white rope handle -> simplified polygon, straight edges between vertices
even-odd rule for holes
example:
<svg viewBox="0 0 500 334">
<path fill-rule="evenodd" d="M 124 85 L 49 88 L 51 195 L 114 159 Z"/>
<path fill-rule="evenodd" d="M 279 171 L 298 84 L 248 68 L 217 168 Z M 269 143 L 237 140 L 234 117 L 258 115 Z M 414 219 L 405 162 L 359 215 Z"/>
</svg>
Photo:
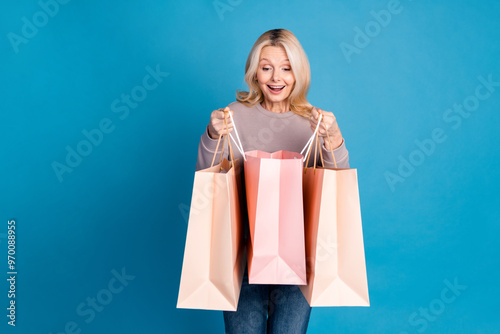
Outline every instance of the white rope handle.
<svg viewBox="0 0 500 334">
<path fill-rule="evenodd" d="M 242 155 L 245 161 L 246 161 L 246 159 L 244 151 L 240 140 L 236 126 L 231 112 L 229 112 L 229 115 L 233 124 L 233 126 L 237 140 L 239 141 L 237 142 L 236 142 L 230 132 L 229 135 L 231 139 L 232 139 L 235 145 Z"/>
<path fill-rule="evenodd" d="M 301 152 L 299 153 L 302 154 L 303 154 L 305 149 L 308 148 L 314 136 L 312 136 L 307 142 L 305 146 Z"/>
<path fill-rule="evenodd" d="M 320 114 L 316 128 L 312 135 L 304 147 L 300 154 L 304 154 L 303 153 L 306 149 L 307 148 L 306 154 L 304 156 L 305 159 L 307 157 L 312 146 L 317 132 L 318 132 L 321 121 L 323 116 L 324 115 Z"/>
</svg>

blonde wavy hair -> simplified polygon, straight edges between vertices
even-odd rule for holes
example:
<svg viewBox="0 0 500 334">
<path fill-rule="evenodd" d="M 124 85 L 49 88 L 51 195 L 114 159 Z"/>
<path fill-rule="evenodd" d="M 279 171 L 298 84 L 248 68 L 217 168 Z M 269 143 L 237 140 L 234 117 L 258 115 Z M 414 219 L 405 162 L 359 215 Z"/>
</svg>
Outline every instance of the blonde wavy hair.
<svg viewBox="0 0 500 334">
<path fill-rule="evenodd" d="M 266 32 L 261 35 L 254 44 L 248 56 L 245 68 L 245 81 L 249 88 L 249 92 L 237 90 L 236 95 L 236 100 L 247 106 L 253 106 L 264 101 L 264 96 L 256 80 L 259 61 L 262 49 L 267 46 L 274 46 L 283 47 L 287 54 L 295 79 L 295 83 L 289 96 L 290 108 L 294 113 L 309 118 L 312 106 L 307 100 L 307 95 L 310 85 L 310 81 L 311 75 L 309 62 L 307 56 L 300 43 L 293 33 L 285 29 L 274 29 Z"/>
</svg>

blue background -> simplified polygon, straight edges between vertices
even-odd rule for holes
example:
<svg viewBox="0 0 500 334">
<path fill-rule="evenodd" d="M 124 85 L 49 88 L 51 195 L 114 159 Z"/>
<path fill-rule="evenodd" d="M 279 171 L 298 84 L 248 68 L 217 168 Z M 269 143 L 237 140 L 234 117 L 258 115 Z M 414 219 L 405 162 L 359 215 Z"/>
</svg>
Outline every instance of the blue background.
<svg viewBox="0 0 500 334">
<path fill-rule="evenodd" d="M 354 44 L 355 26 L 364 29 L 374 19 L 370 12 L 387 9 L 389 1 L 220 1 L 228 6 L 218 11 L 212 1 L 73 1 L 59 5 L 58 12 L 45 23 L 40 15 L 38 32 L 15 48 L 9 40 L 9 32 L 21 36 L 25 16 L 30 22 L 41 8 L 36 0 L 0 3 L 0 254 L 7 253 L 7 220 L 17 219 L 17 329 L 7 326 L 7 281 L 0 282 L 1 333 L 62 333 L 67 322 L 74 321 L 84 333 L 220 333 L 224 330 L 221 312 L 175 309 L 187 226 L 184 212 L 190 201 L 198 141 L 209 120 L 210 112 L 233 102 L 235 89 L 243 88 L 244 65 L 250 48 L 259 35 L 269 29 L 281 27 L 294 31 L 308 54 L 312 69 L 311 103 L 336 115 L 350 153 L 351 167 L 358 169 L 371 308 L 314 308 L 308 333 L 498 333 L 500 198 L 499 194 L 500 86 L 455 128 L 443 119 L 446 110 L 474 94 L 480 76 L 500 82 L 500 3 L 496 1 L 402 1 L 386 27 L 372 31 L 369 44 L 345 58 L 340 43 Z M 61 183 L 52 166 L 54 161 L 65 164 L 68 144 L 74 150 L 85 137 L 81 131 L 94 129 L 107 117 L 114 127 L 70 173 L 63 173 Z M 437 127 L 447 136 L 407 178 L 391 187 L 386 179 L 387 171 L 397 175 L 401 157 L 407 160 L 418 148 L 414 141 L 428 139 Z M 115 270 L 135 276 L 88 324 L 76 311 L 77 306 L 107 288 Z M 169 75 L 125 116 L 112 110 L 111 103 L 141 84 L 148 67 L 158 67 Z M 437 307 L 445 282 L 455 280 L 468 287 L 433 318 L 415 326 L 408 318 L 421 308 Z M 7 273 L 5 255 L 1 255 L 3 275 Z"/>
</svg>

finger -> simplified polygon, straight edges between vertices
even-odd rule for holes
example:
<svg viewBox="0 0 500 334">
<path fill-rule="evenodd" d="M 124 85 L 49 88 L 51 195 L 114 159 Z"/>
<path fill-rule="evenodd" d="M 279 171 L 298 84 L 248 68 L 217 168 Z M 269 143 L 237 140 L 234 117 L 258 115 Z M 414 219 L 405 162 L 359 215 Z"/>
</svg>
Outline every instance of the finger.
<svg viewBox="0 0 500 334">
<path fill-rule="evenodd" d="M 332 123 L 336 122 L 336 118 L 331 112 L 328 116 L 328 121 L 329 119 L 330 123 Z"/>
<path fill-rule="evenodd" d="M 234 128 L 233 127 L 232 121 L 231 123 L 229 118 L 225 120 L 227 121 L 226 122 L 222 121 L 220 122 L 222 123 L 220 123 L 222 127 Z"/>
<path fill-rule="evenodd" d="M 318 129 L 318 135 L 322 137 L 324 137 L 326 135 L 325 131 L 324 126 L 325 125 L 321 124 Z"/>
<path fill-rule="evenodd" d="M 222 118 L 221 121 L 222 123 L 226 122 L 227 124 L 232 126 L 233 122 L 232 124 L 232 119 L 229 115 L 228 113 L 225 113 Z"/>
<path fill-rule="evenodd" d="M 316 123 L 317 123 L 317 122 L 319 115 L 316 108 L 314 106 L 311 111 L 310 121 Z"/>
<path fill-rule="evenodd" d="M 218 118 L 223 120 L 227 115 L 225 113 L 223 109 L 221 109 L 218 113 Z"/>
<path fill-rule="evenodd" d="M 320 127 L 321 131 L 326 132 L 328 130 L 329 126 L 327 122 L 325 121 L 324 123 L 323 121 Z"/>
<path fill-rule="evenodd" d="M 231 118 L 227 117 L 227 114 L 226 117 L 221 119 L 218 119 L 214 122 L 221 128 L 229 127 L 232 128 L 233 126 L 233 122 L 232 124 Z"/>
<path fill-rule="evenodd" d="M 323 118 L 324 122 L 322 121 L 323 124 L 326 124 L 326 129 L 330 128 L 332 124 L 333 124 L 335 119 L 332 113 L 326 112 L 325 113 Z"/>
<path fill-rule="evenodd" d="M 313 107 L 311 111 L 311 118 L 318 119 L 319 115 L 318 111 L 316 107 Z"/>
<path fill-rule="evenodd" d="M 233 132 L 233 128 L 229 128 L 229 129 L 228 131 L 225 127 L 223 131 L 221 129 L 221 134 L 226 135 L 227 135 L 232 132 Z"/>
<path fill-rule="evenodd" d="M 332 122 L 333 116 L 334 115 L 330 112 L 326 111 L 322 111 L 322 115 L 323 115 L 322 119 L 322 123 L 325 123 L 328 128 Z"/>
<path fill-rule="evenodd" d="M 219 109 L 220 110 L 214 110 L 212 114 L 212 119 L 216 120 L 223 119 L 224 117 L 224 116 L 223 112 Z"/>
<path fill-rule="evenodd" d="M 232 130 L 231 128 L 228 132 L 225 128 L 223 129 L 219 129 L 221 130 L 216 131 L 217 136 L 223 135 L 227 135 L 232 132 Z"/>
<path fill-rule="evenodd" d="M 325 120 L 325 121 L 329 126 L 336 122 L 336 118 L 333 113 L 329 112 L 325 112 L 324 116 Z"/>
<path fill-rule="evenodd" d="M 228 112 L 228 107 L 223 108 L 225 109 L 221 109 L 222 111 L 223 118 L 225 118 L 229 119 Z"/>
<path fill-rule="evenodd" d="M 230 109 L 229 107 L 224 107 L 226 108 L 220 108 L 216 111 L 218 111 L 220 115 L 225 115 L 226 113 L 226 116 L 228 112 L 232 112 L 230 113 L 234 114 Z"/>
<path fill-rule="evenodd" d="M 222 109 L 224 113 L 224 114 L 231 113 L 232 116 L 234 116 L 234 111 L 233 111 L 228 107 L 224 107 L 226 108 Z M 229 118 L 230 118 L 228 114 L 227 116 Z"/>
<path fill-rule="evenodd" d="M 216 131 L 220 132 L 228 128 L 232 130 L 233 129 L 233 125 L 231 124 L 226 124 L 222 121 L 223 122 L 218 122 L 215 124 L 213 124 L 213 128 L 217 130 Z"/>
<path fill-rule="evenodd" d="M 317 120 L 313 119 L 311 119 L 310 122 L 310 126 L 313 131 L 315 131 L 315 130 L 317 126 Z"/>
</svg>

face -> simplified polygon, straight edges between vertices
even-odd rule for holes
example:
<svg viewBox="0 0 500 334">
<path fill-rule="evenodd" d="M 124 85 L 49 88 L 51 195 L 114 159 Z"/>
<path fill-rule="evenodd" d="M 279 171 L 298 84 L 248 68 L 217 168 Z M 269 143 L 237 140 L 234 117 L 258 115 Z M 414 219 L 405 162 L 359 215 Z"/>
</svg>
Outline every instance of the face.
<svg viewBox="0 0 500 334">
<path fill-rule="evenodd" d="M 284 48 L 275 46 L 267 46 L 262 49 L 257 72 L 257 78 L 258 84 L 264 95 L 265 102 L 273 104 L 284 102 L 288 99 L 295 83 L 295 79 L 288 57 Z"/>
</svg>

